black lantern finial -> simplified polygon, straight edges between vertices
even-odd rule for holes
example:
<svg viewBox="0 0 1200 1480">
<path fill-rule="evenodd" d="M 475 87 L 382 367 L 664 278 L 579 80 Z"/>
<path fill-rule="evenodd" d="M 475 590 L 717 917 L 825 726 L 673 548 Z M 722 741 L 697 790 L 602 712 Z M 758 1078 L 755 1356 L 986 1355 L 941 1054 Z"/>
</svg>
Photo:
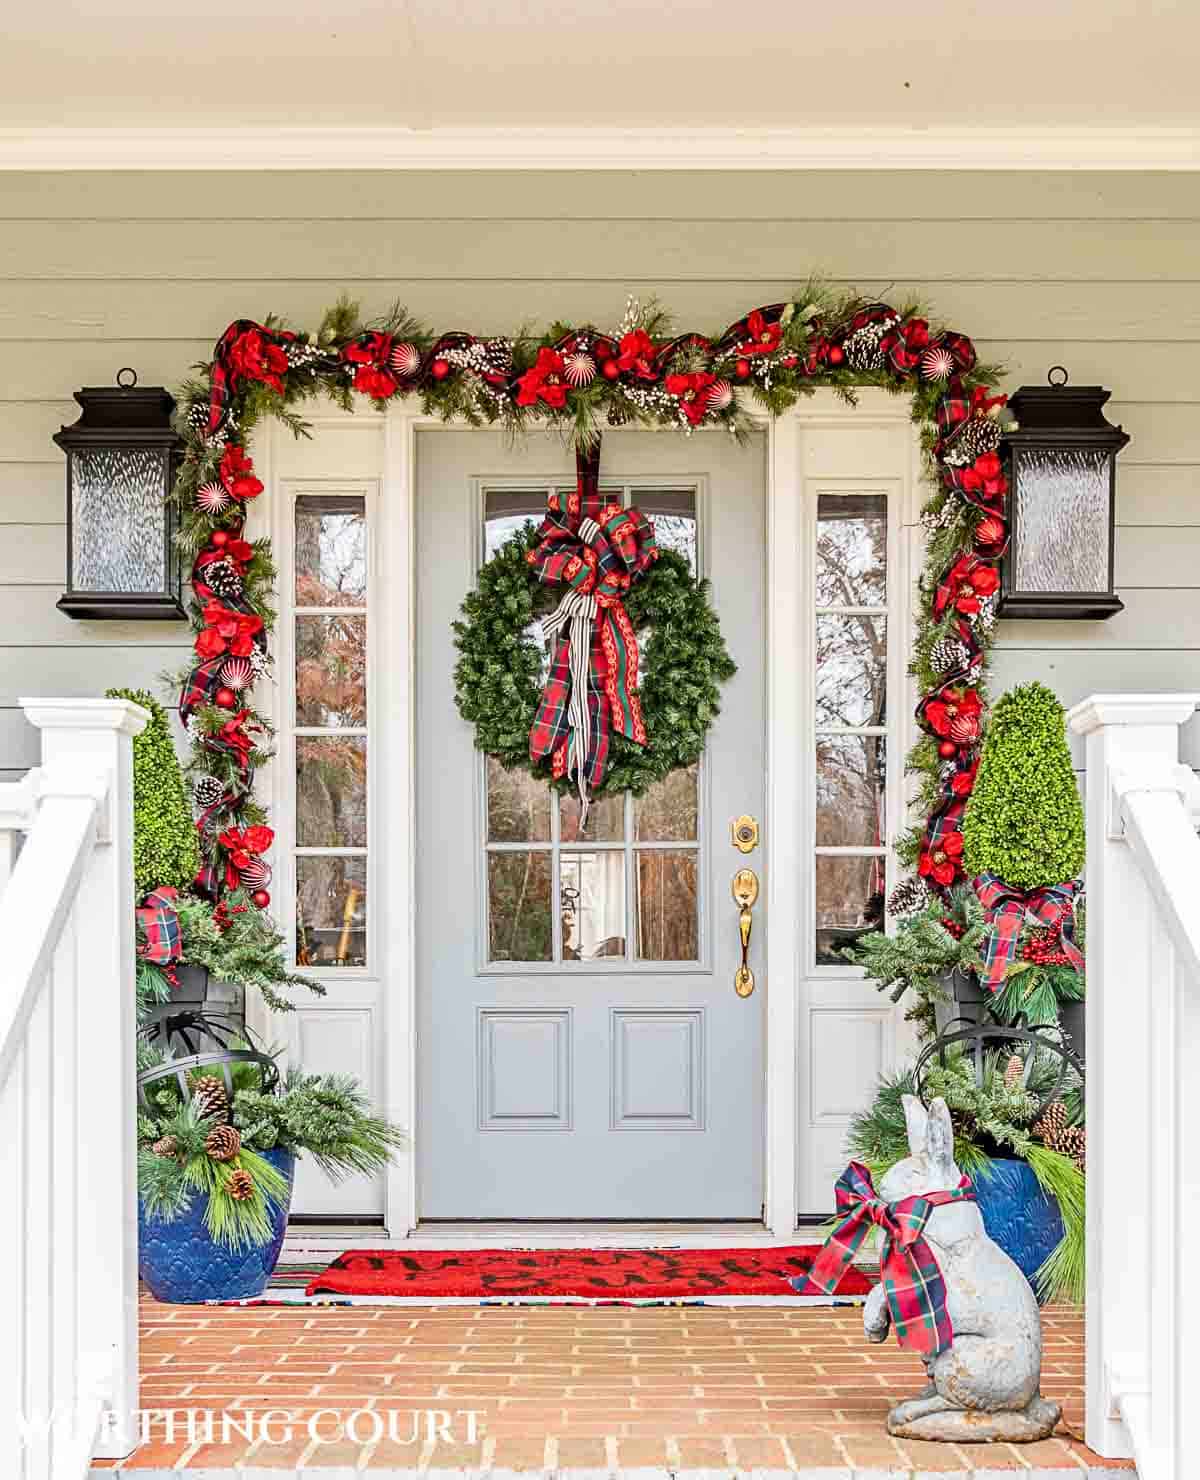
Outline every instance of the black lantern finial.
<svg viewBox="0 0 1200 1480">
<path fill-rule="evenodd" d="M 1002 438 L 1010 488 L 1010 541 L 1001 568 L 1002 584 L 997 614 L 1003 617 L 1104 619 L 1124 608 L 1114 589 L 1113 568 L 1116 456 L 1130 439 L 1121 427 L 1109 424 L 1102 412 L 1111 392 L 1099 386 L 1070 387 L 1066 367 L 1055 365 L 1049 370 L 1047 387 L 1021 387 L 1007 403 L 1019 425 Z"/>
<path fill-rule="evenodd" d="M 184 619 L 181 562 L 174 541 L 176 525 L 174 510 L 168 499 L 185 445 L 171 424 L 176 402 L 163 387 L 138 388 L 136 371 L 123 366 L 113 387 L 84 388 L 74 394 L 82 415 L 74 425 L 62 428 L 53 439 L 68 455 L 67 510 L 68 552 L 67 588 L 57 607 L 74 618 Z"/>
</svg>

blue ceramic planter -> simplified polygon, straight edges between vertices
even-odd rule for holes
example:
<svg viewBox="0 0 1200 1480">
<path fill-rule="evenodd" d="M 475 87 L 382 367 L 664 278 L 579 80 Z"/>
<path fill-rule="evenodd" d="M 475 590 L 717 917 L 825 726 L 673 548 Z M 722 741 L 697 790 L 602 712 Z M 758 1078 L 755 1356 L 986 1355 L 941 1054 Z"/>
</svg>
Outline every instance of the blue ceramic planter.
<svg viewBox="0 0 1200 1480">
<path fill-rule="evenodd" d="M 1057 1203 L 1045 1194 L 1028 1164 L 1018 1159 L 992 1159 L 990 1174 L 974 1178 L 974 1187 L 986 1232 L 1013 1260 L 1033 1286 L 1035 1273 L 1063 1236 L 1063 1224 Z"/>
<path fill-rule="evenodd" d="M 270 1242 L 262 1246 L 232 1250 L 213 1241 L 203 1223 L 208 1198 L 194 1195 L 190 1209 L 171 1222 L 148 1218 L 139 1202 L 139 1269 L 141 1277 L 155 1298 L 163 1302 L 185 1304 L 216 1300 L 253 1299 L 261 1296 L 275 1267 L 285 1235 L 295 1163 L 293 1154 L 275 1148 L 260 1154 L 289 1182 L 289 1193 L 284 1205 L 275 1211 Z"/>
</svg>

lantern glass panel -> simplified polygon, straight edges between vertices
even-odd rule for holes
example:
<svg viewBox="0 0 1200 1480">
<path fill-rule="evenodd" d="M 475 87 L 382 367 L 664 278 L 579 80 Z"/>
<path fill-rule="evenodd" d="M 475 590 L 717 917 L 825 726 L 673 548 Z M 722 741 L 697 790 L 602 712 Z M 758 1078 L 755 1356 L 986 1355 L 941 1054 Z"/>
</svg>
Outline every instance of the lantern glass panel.
<svg viewBox="0 0 1200 1480">
<path fill-rule="evenodd" d="M 113 446 L 75 449 L 71 452 L 72 526 L 72 552 L 71 589 L 82 592 L 152 592 L 163 591 L 167 540 L 164 490 L 167 483 L 166 450 L 155 448 Z"/>
<path fill-rule="evenodd" d="M 1012 555 L 1014 589 L 1021 592 L 1093 592 L 1109 590 L 1109 548 L 1110 454 L 1108 450 L 1044 446 L 1020 448 L 1016 459 L 1014 541 Z"/>
</svg>

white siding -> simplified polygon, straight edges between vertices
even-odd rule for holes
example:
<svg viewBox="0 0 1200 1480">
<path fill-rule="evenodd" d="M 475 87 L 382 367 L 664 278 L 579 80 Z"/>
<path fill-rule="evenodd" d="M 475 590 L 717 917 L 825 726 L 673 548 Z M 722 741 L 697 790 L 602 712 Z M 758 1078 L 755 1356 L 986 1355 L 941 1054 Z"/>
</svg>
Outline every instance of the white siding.
<svg viewBox="0 0 1200 1480">
<path fill-rule="evenodd" d="M 70 394 L 82 384 L 109 384 L 120 365 L 135 365 L 142 383 L 174 385 L 232 318 L 276 312 L 307 326 L 345 289 L 372 312 L 399 298 L 430 324 L 508 331 L 559 316 L 613 323 L 628 292 L 664 298 L 684 326 L 713 331 L 753 304 L 784 297 L 814 270 L 899 300 L 912 291 L 976 340 L 981 356 L 1010 366 L 1009 386 L 1041 382 L 1048 364 L 1066 363 L 1076 384 L 1101 382 L 1113 390 L 1112 414 L 1134 438 L 1121 460 L 1117 576 L 1126 611 L 1106 624 L 1005 623 L 999 633 L 994 689 L 1038 675 L 1070 702 L 1091 690 L 1200 687 L 1200 387 L 1200 188 L 1192 175 L 838 174 L 288 175 L 5 175 L 0 184 L 0 615 L 0 778 L 35 761 L 34 737 L 15 707 L 19 693 L 96 694 L 109 684 L 148 685 L 182 662 L 188 636 L 182 624 L 74 623 L 55 611 L 65 563 L 63 466 L 50 435 L 76 414 Z"/>
</svg>

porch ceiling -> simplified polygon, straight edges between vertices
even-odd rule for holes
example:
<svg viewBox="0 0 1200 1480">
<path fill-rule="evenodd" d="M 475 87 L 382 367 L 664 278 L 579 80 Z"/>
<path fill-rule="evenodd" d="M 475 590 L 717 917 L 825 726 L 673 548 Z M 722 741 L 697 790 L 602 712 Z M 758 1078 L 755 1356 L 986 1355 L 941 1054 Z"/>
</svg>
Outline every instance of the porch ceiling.
<svg viewBox="0 0 1200 1480">
<path fill-rule="evenodd" d="M 120 0 L 114 5 L 9 5 L 0 62 L 0 128 L 259 126 L 458 128 L 496 127 L 946 128 L 1139 128 L 1200 125 L 1194 60 L 1200 48 L 1200 7 L 1178 0 L 1146 7 L 1142 0 L 1014 0 L 1004 6 L 952 7 L 943 0 L 911 0 L 902 8 L 877 0 L 848 5 L 797 6 L 790 0 L 754 0 L 736 7 L 695 0 L 652 6 L 644 0 L 574 0 L 482 5 L 465 0 L 369 0 L 333 7 L 296 0 L 216 0 L 200 9 L 156 0 Z"/>
</svg>

